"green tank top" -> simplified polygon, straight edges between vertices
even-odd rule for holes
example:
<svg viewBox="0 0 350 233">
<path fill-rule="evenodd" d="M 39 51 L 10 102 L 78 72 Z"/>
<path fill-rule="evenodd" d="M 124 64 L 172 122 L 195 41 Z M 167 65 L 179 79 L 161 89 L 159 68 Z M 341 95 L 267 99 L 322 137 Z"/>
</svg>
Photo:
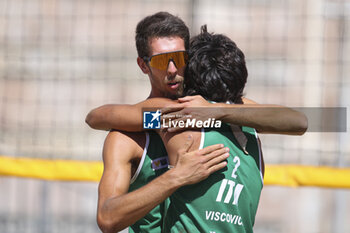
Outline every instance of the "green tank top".
<svg viewBox="0 0 350 233">
<path fill-rule="evenodd" d="M 138 167 L 131 181 L 129 192 L 137 189 L 143 186 L 151 181 L 155 178 L 163 173 L 168 170 L 168 159 L 165 147 L 164 146 L 160 137 L 154 132 L 148 131 L 150 132 L 146 132 L 146 141 L 144 151 Z M 161 231 L 163 220 L 163 216 L 167 206 L 169 203 L 169 199 L 157 206 L 153 209 L 145 216 L 134 224 L 129 227 L 129 233 L 160 233 Z"/>
<path fill-rule="evenodd" d="M 201 142 L 201 148 L 214 144 L 221 143 L 230 148 L 230 156 L 227 160 L 228 164 L 226 168 L 214 173 L 201 182 L 193 185 L 181 187 L 170 198 L 170 203 L 164 221 L 163 232 L 187 233 L 222 233 L 245 232 L 252 232 L 256 213 L 263 184 L 261 172 L 262 168 L 261 153 L 255 130 L 244 126 L 242 130 L 247 139 L 246 150 L 248 154 L 243 151 L 228 125 L 224 124 L 221 129 L 202 131 Z"/>
</svg>

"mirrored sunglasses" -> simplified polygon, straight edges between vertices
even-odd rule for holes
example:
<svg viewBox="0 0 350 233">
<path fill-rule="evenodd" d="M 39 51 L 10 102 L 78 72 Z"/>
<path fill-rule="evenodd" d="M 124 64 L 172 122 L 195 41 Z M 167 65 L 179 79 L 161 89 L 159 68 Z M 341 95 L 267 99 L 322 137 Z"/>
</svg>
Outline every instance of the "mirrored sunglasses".
<svg viewBox="0 0 350 233">
<path fill-rule="evenodd" d="M 175 62 L 174 63 L 178 70 L 179 69 L 183 67 L 187 64 L 188 59 L 188 55 L 186 51 L 174 51 L 176 52 L 172 52 L 157 54 L 150 57 L 144 57 L 143 59 L 147 62 L 148 62 L 151 67 L 156 68 L 160 70 L 167 70 L 169 62 L 171 61 Z"/>
</svg>

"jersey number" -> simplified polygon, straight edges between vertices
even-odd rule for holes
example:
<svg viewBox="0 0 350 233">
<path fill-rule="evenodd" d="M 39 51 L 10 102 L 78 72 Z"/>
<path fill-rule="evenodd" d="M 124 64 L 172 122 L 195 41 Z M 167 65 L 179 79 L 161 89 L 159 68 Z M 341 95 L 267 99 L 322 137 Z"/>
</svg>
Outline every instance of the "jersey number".
<svg viewBox="0 0 350 233">
<path fill-rule="evenodd" d="M 224 203 L 229 203 L 233 195 L 233 199 L 232 204 L 237 206 L 239 197 L 244 186 L 231 180 L 225 179 L 223 179 L 221 183 L 219 191 L 216 200 L 216 202 L 221 202 L 224 196 L 225 191 L 226 191 L 226 195 L 224 199 Z M 236 177 L 237 179 L 237 173 L 236 175 L 237 170 L 240 165 L 240 160 L 238 156 L 235 156 L 233 160 L 235 164 L 235 166 L 232 172 L 231 177 L 235 179 Z"/>
</svg>

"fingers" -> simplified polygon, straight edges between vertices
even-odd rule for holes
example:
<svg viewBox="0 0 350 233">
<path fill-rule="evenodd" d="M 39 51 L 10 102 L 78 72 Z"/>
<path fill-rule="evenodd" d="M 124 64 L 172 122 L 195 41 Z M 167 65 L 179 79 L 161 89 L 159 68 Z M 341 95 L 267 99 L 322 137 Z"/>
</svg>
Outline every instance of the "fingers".
<svg viewBox="0 0 350 233">
<path fill-rule="evenodd" d="M 195 99 L 195 96 L 184 96 L 186 97 L 178 98 L 178 100 L 180 103 L 187 102 L 191 101 L 191 100 Z"/>
<path fill-rule="evenodd" d="M 226 167 L 227 166 L 227 162 L 225 161 L 222 162 L 217 164 L 216 164 L 213 166 L 212 166 L 208 169 L 209 175 Z"/>
<path fill-rule="evenodd" d="M 226 157 L 223 159 L 226 159 L 229 155 L 229 148 L 225 147 L 226 148 L 219 149 L 211 152 L 211 153 L 204 155 L 203 163 L 204 162 L 206 162 L 214 160 L 214 164 L 216 160 L 215 159 L 217 158 L 221 158 L 220 156 Z"/>
<path fill-rule="evenodd" d="M 208 154 L 204 155 L 203 154 L 204 159 L 202 162 L 204 163 L 207 168 L 208 174 L 209 175 L 217 171 L 222 169 L 227 166 L 227 162 L 226 159 L 230 156 L 229 152 L 229 148 L 225 147 L 226 148 L 223 148 L 215 150 Z"/>
<path fill-rule="evenodd" d="M 225 146 L 222 144 L 216 144 L 214 145 L 208 146 L 198 151 L 199 154 L 202 155 L 210 154 L 212 152 L 219 149 L 223 148 Z"/>
<path fill-rule="evenodd" d="M 174 112 L 182 110 L 185 106 L 183 104 L 179 103 L 180 104 L 176 104 L 165 107 L 161 109 L 162 116 L 163 115 L 169 113 L 174 113 Z"/>
<path fill-rule="evenodd" d="M 206 162 L 206 164 L 208 167 L 209 168 L 224 161 L 229 157 L 229 153 L 228 152 L 224 152 L 226 153 L 218 154 L 214 157 Z"/>
</svg>

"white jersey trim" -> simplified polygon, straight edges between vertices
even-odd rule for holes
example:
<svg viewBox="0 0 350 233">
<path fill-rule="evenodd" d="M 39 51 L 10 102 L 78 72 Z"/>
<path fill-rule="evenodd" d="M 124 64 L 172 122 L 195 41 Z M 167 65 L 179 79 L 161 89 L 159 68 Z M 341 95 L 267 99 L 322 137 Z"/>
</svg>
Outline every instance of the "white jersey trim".
<svg viewBox="0 0 350 233">
<path fill-rule="evenodd" d="M 141 170 L 144 163 L 144 162 L 147 152 L 150 140 L 150 137 L 148 132 L 145 132 L 146 137 L 146 141 L 142 156 L 139 164 L 137 169 L 130 182 L 131 185 L 137 178 Z"/>
<path fill-rule="evenodd" d="M 201 130 L 201 138 L 200 142 L 199 149 L 203 149 L 205 136 L 205 131 L 203 127 Z"/>
<path fill-rule="evenodd" d="M 256 140 L 257 140 L 257 144 L 259 152 L 259 167 L 260 175 L 262 183 L 263 185 L 264 183 L 262 171 L 262 156 L 261 145 L 259 140 L 258 135 L 255 129 L 254 129 Z"/>
</svg>

